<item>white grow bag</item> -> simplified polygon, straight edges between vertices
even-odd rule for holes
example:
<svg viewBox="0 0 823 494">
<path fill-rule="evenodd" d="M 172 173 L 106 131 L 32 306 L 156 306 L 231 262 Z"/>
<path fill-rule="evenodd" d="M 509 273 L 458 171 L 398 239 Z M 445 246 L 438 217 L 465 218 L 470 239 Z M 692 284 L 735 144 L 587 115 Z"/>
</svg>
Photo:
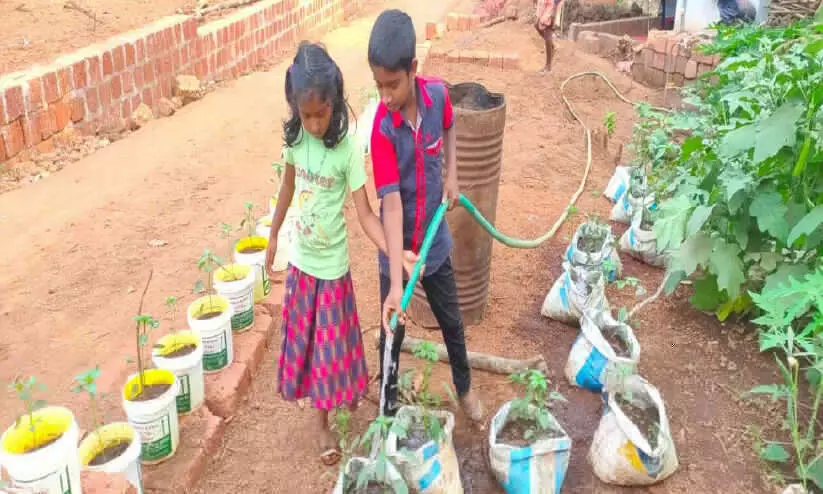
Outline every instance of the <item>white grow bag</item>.
<svg viewBox="0 0 823 494">
<path fill-rule="evenodd" d="M 627 190 L 629 186 L 632 167 L 628 166 L 617 166 L 613 175 L 608 183 L 606 188 L 602 194 L 614 203 L 621 199 L 623 195 Z"/>
<path fill-rule="evenodd" d="M 541 310 L 541 315 L 574 326 L 579 326 L 582 314 L 587 310 L 608 310 L 609 306 L 605 296 L 605 277 L 599 265 L 590 268 L 585 266 L 570 266 L 556 281 L 544 300 Z"/>
<path fill-rule="evenodd" d="M 576 231 L 571 241 L 564 254 L 564 268 L 568 270 L 568 266 L 573 264 L 582 265 L 603 265 L 604 261 L 611 264 L 610 268 L 603 270 L 609 281 L 614 281 L 621 277 L 622 273 L 622 264 L 618 253 L 614 248 L 615 239 L 610 228 L 600 253 L 588 253 L 577 248 L 578 239 L 582 234 L 583 225 L 580 225 Z"/>
<path fill-rule="evenodd" d="M 643 198 L 634 198 L 628 190 L 616 203 L 613 207 L 609 218 L 613 221 L 625 224 L 630 224 L 633 217 L 633 212 L 640 208 L 645 207 L 652 211 L 657 208 L 654 194 L 649 194 Z"/>
<path fill-rule="evenodd" d="M 641 228 L 642 214 L 635 214 L 631 226 L 621 237 L 619 244 L 620 250 L 645 263 L 654 266 L 661 267 L 665 266 L 666 256 L 658 251 L 656 237 L 654 231 L 645 230 Z"/>
<path fill-rule="evenodd" d="M 386 445 L 387 456 L 397 465 L 408 487 L 410 492 L 425 494 L 463 494 L 462 482 L 459 471 L 459 464 L 453 444 L 452 436 L 455 420 L 453 414 L 447 411 L 439 410 L 429 410 L 431 415 L 445 421 L 443 428 L 443 436 L 438 443 L 430 441 L 409 454 L 405 454 L 398 449 L 398 438 L 393 432 L 389 432 Z M 403 406 L 398 411 L 395 419 L 407 424 L 411 423 L 412 418 L 421 416 L 422 409 L 411 406 Z"/>
<path fill-rule="evenodd" d="M 560 494 L 567 470 L 571 451 L 572 441 L 553 416 L 549 417 L 554 421 L 553 426 L 563 433 L 562 437 L 539 440 L 526 447 L 517 447 L 498 442 L 497 436 L 506 424 L 512 403 L 507 401 L 499 410 L 492 420 L 489 435 L 489 454 L 492 471 L 500 484 L 508 494 Z"/>
<path fill-rule="evenodd" d="M 657 436 L 656 447 L 652 448 L 637 426 L 623 413 L 612 392 L 604 394 L 605 409 L 593 439 L 588 455 L 589 462 L 598 478 L 605 483 L 623 486 L 642 486 L 654 484 L 665 479 L 677 470 L 679 464 L 663 401 L 657 389 L 639 376 L 632 376 L 623 381 L 623 389 L 632 392 L 631 399 L 657 408 L 660 426 Z"/>
<path fill-rule="evenodd" d="M 584 313 L 581 319 L 581 330 L 571 349 L 564 371 L 570 384 L 599 393 L 606 389 L 613 389 L 612 384 L 623 377 L 635 374 L 640 355 L 640 345 L 629 326 L 616 320 L 606 311 L 594 311 Z M 604 333 L 617 333 L 628 346 L 628 356 L 618 356 L 611 345 L 604 337 Z"/>
<path fill-rule="evenodd" d="M 345 479 L 347 475 L 351 475 L 354 467 L 359 464 L 369 464 L 374 460 L 358 457 L 356 457 L 349 460 L 340 473 L 332 494 L 346 494 L 345 487 Z M 384 480 L 388 483 L 393 484 L 400 482 L 401 484 L 403 481 L 401 475 L 394 466 L 394 465 L 388 462 L 384 478 L 379 480 Z M 399 494 L 397 490 L 395 490 L 395 494 Z M 353 480 L 356 482 L 356 475 Z"/>
</svg>

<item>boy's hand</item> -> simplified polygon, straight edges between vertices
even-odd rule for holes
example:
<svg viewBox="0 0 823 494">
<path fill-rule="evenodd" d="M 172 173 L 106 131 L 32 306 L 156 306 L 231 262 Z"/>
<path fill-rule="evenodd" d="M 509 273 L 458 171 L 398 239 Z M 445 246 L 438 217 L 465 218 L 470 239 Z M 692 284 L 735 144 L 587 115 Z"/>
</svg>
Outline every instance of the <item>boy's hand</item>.
<svg viewBox="0 0 823 494">
<path fill-rule="evenodd" d="M 277 237 L 274 235 L 272 239 L 270 237 L 266 253 L 266 261 L 265 268 L 270 277 L 274 274 L 273 269 L 273 263 L 277 248 Z"/>
<path fill-rule="evenodd" d="M 417 262 L 420 257 L 410 250 L 406 250 L 404 253 L 403 265 L 407 275 L 411 275 Z M 421 268 L 421 274 L 425 268 L 425 263 Z"/>
<path fill-rule="evenodd" d="M 400 312 L 401 301 L 403 293 L 402 288 L 393 288 L 388 295 L 383 305 L 383 312 L 382 317 L 385 330 L 394 333 L 390 326 L 390 321 L 393 314 L 398 312 L 398 325 L 404 325 L 406 321 L 405 313 Z"/>
<path fill-rule="evenodd" d="M 447 202 L 448 206 L 448 210 L 452 210 L 457 203 L 460 195 L 458 182 L 456 176 L 452 176 L 452 174 L 447 174 L 446 179 L 444 185 L 444 202 Z"/>
</svg>

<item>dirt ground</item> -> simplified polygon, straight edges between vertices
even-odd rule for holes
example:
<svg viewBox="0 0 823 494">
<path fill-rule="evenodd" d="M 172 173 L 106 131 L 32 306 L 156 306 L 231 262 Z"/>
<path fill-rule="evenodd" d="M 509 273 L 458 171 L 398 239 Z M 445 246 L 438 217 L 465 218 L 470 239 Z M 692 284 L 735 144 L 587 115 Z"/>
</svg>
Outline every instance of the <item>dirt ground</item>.
<svg viewBox="0 0 823 494">
<path fill-rule="evenodd" d="M 224 250 L 217 228 L 221 221 L 239 222 L 246 199 L 263 204 L 272 192 L 270 164 L 280 152 L 280 121 L 287 115 L 282 92 L 285 61 L 268 72 L 251 74 L 183 109 L 172 118 L 160 120 L 36 183 L 0 196 L 0 323 L 4 337 L 0 345 L 0 379 L 8 383 L 17 375 L 35 375 L 49 387 L 48 402 L 70 406 L 83 426 L 89 424 L 84 402 L 70 393 L 71 376 L 118 355 L 131 356 L 132 319 L 149 268 L 155 275 L 145 303 L 148 311 L 160 317 L 166 296 L 179 295 L 183 307 L 193 299 L 190 288 L 197 278 L 195 261 L 205 247 Z M 642 346 L 641 371 L 664 395 L 681 463 L 680 471 L 663 484 L 645 489 L 619 489 L 603 485 L 594 477 L 585 457 L 600 415 L 600 396 L 568 386 L 562 372 L 576 330 L 540 317 L 538 308 L 560 270 L 560 257 L 582 214 L 565 225 L 556 238 L 537 250 L 519 251 L 494 247 L 490 306 L 484 322 L 467 330 L 469 349 L 520 359 L 543 353 L 550 364 L 550 377 L 570 402 L 555 411 L 574 441 L 565 492 L 734 494 L 772 492 L 761 482 L 759 465 L 745 431 L 749 425 L 776 422 L 767 409 L 738 401 L 738 394 L 762 382 L 776 382 L 771 361 L 758 355 L 751 330 L 733 323 L 723 325 L 689 307 L 684 289 L 642 312 L 635 328 Z M 558 86 L 569 74 L 593 69 L 606 73 L 629 99 L 659 101 L 660 95 L 617 73 L 607 61 L 576 51 L 572 44 L 560 41 L 555 73 L 539 77 L 541 42 L 527 25 L 507 22 L 463 43 L 469 48 L 503 49 L 518 46 L 524 70 L 501 72 L 470 66 L 429 65 L 426 71 L 452 81 L 475 80 L 507 95 L 508 113 L 497 227 L 513 236 L 535 237 L 551 225 L 577 186 L 585 158 L 582 131 L 562 107 Z M 274 394 L 274 351 L 260 370 L 247 403 L 230 425 L 222 452 L 210 468 L 198 492 L 216 494 L 243 492 L 328 492 L 336 471 L 321 465 L 311 439 L 312 412 L 284 402 Z M 341 66 L 353 101 L 372 81 L 363 54 L 374 15 L 369 15 L 329 34 L 323 40 Z M 353 271 L 364 330 L 376 329 L 378 316 L 375 253 L 349 211 Z M 625 142 L 631 134 L 632 110 L 614 98 L 600 81 L 584 80 L 569 85 L 568 96 L 585 120 L 598 126 L 607 110 L 617 112 L 617 132 L 612 142 Z M 468 494 L 500 492 L 484 465 L 481 446 L 486 439 L 458 416 L 455 440 Z M 610 205 L 600 195 L 615 165 L 601 152 L 596 155 L 590 181 L 578 204 L 581 212 L 607 215 Z M 514 394 L 504 377 L 475 372 L 474 383 L 490 414 Z M 450 5 L 393 0 L 378 3 L 410 11 L 420 32 L 426 20 L 440 20 Z M 655 289 L 662 273 L 624 257 L 626 275 L 638 277 L 649 290 Z M 20 407 L 10 394 L 0 396 L 0 423 L 8 423 Z M 616 308 L 635 304 L 634 292 L 610 288 L 609 299 Z M 355 417 L 358 433 L 377 410 L 365 402 Z M 366 337 L 370 370 L 377 370 L 372 331 Z M 110 420 L 123 417 L 116 395 L 110 403 Z M 447 366 L 437 365 L 435 380 L 450 381 Z M 439 339 L 435 333 L 412 328 L 411 335 Z M 164 318 L 161 333 L 181 325 Z M 164 247 L 150 247 L 152 239 L 168 242 Z"/>
<path fill-rule="evenodd" d="M 563 492 L 584 493 L 766 493 L 772 490 L 761 481 L 760 466 L 746 434 L 747 426 L 763 422 L 765 410 L 737 400 L 740 393 L 761 382 L 775 382 L 771 361 L 758 355 L 751 331 L 740 324 L 723 324 L 690 308 L 683 287 L 670 299 L 659 301 L 641 313 L 634 327 L 642 346 L 641 373 L 663 392 L 681 464 L 675 476 L 655 487 L 631 489 L 606 486 L 595 477 L 585 458 L 601 412 L 601 397 L 568 385 L 562 371 L 577 330 L 541 317 L 538 312 L 547 291 L 560 273 L 560 260 L 574 227 L 583 220 L 582 215 L 571 220 L 551 242 L 536 250 L 518 251 L 495 246 L 493 257 L 490 305 L 484 322 L 467 330 L 469 349 L 518 359 L 543 354 L 549 363 L 551 379 L 569 402 L 554 410 L 573 440 L 572 457 Z M 613 70 L 606 61 L 575 51 L 572 45 L 561 41 L 555 72 L 545 77 L 535 74 L 541 63 L 540 40 L 518 24 L 505 24 L 471 38 L 457 34 L 441 42 L 448 47 L 461 42 L 465 48 L 519 46 L 525 70 L 500 72 L 463 65 L 428 64 L 425 71 L 453 82 L 475 80 L 506 94 L 508 108 L 497 227 L 510 234 L 531 239 L 546 230 L 564 207 L 579 182 L 585 157 L 582 131 L 563 108 L 557 88 L 568 75 L 589 69 L 606 73 L 629 99 L 659 102 L 659 93 L 635 84 Z M 293 441 L 294 430 L 310 431 L 313 411 L 276 399 L 274 365 L 263 366 L 248 403 L 230 428 L 224 449 L 212 465 L 197 494 L 240 492 L 329 492 L 337 471 L 319 463 L 316 447 L 309 440 Z M 482 494 L 502 493 L 486 466 L 483 451 L 486 434 L 474 430 L 459 414 L 454 437 L 466 493 Z M 612 143 L 629 139 L 633 117 L 631 108 L 611 96 L 605 85 L 592 79 L 569 85 L 568 96 L 584 118 L 597 125 L 608 110 L 617 112 L 618 129 Z M 372 248 L 356 226 L 352 231 L 353 270 L 358 292 L 358 306 L 367 331 L 376 329 L 377 295 Z M 607 216 L 611 206 L 601 195 L 613 168 L 605 153 L 597 154 L 588 187 L 578 203 L 581 212 Z M 472 378 L 489 415 L 515 394 L 505 377 L 476 372 Z M 627 276 L 638 277 L 649 291 L 655 290 L 663 273 L 623 256 Z M 609 299 L 615 307 L 632 306 L 638 300 L 633 290 L 609 288 Z M 366 401 L 356 415 L 355 430 L 361 432 L 376 412 L 376 405 Z M 376 371 L 378 358 L 371 331 L 366 338 L 371 372 Z M 438 365 L 432 382 L 451 382 L 447 365 Z M 411 335 L 439 340 L 439 334 L 413 327 Z M 415 365 L 405 354 L 401 367 Z M 375 386 L 370 398 L 377 399 Z"/>
</svg>

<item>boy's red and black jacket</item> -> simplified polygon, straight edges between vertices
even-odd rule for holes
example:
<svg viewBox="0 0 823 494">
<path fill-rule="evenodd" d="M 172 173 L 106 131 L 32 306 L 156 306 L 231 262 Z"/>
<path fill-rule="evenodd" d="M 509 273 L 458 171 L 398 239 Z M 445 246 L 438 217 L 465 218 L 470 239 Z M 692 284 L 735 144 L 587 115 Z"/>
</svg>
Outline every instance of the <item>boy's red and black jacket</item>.
<svg viewBox="0 0 823 494">
<path fill-rule="evenodd" d="M 416 76 L 416 94 L 419 117 L 416 131 L 400 112 L 392 112 L 381 102 L 377 109 L 371 137 L 371 154 L 375 185 L 379 199 L 392 192 L 400 192 L 403 207 L 404 249 L 419 252 L 427 228 L 435 211 L 442 201 L 443 191 L 443 133 L 453 126 L 453 111 L 447 88 L 442 80 L 430 77 Z M 449 255 L 452 245 L 452 239 L 445 220 L 438 230 L 426 260 L 426 274 L 436 272 Z M 379 261 L 381 275 L 388 275 L 388 259 L 380 252 Z"/>
</svg>

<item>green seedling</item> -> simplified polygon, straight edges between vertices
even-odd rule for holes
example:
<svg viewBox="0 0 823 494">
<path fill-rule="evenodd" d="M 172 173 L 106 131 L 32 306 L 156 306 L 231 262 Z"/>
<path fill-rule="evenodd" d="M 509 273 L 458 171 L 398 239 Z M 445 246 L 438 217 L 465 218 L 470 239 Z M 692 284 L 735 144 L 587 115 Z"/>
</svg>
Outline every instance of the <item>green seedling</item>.
<svg viewBox="0 0 823 494">
<path fill-rule="evenodd" d="M 401 423 L 390 417 L 380 415 L 369 424 L 368 428 L 358 442 L 358 446 L 371 451 L 370 457 L 374 460 L 369 464 L 364 466 L 356 472 L 356 476 L 344 478 L 344 492 L 357 492 L 367 486 L 371 482 L 385 483 L 386 473 L 391 462 L 386 453 L 386 442 L 390 432 L 402 439 L 407 437 L 407 431 Z M 395 494 L 408 494 L 408 488 L 401 478 L 393 482 L 390 486 Z"/>
<path fill-rule="evenodd" d="M 93 433 L 97 434 L 98 441 L 101 441 L 98 430 L 103 424 L 104 420 L 98 400 L 103 397 L 98 395 L 98 389 L 96 381 L 99 377 L 101 373 L 99 365 L 81 374 L 74 377 L 75 384 L 72 389 L 75 394 L 85 393 L 89 396 L 90 409 L 92 416 Z"/>
<path fill-rule="evenodd" d="M 133 397 L 145 389 L 145 377 L 146 347 L 149 342 L 151 333 L 159 327 L 159 321 L 155 320 L 152 316 L 145 314 L 138 314 L 134 319 L 136 326 L 136 347 L 137 353 L 136 362 L 138 367 L 139 383 L 135 383 L 132 388 Z"/>
<path fill-rule="evenodd" d="M 38 445 L 37 436 L 37 425 L 41 419 L 35 419 L 34 413 L 38 410 L 43 408 L 47 405 L 44 400 L 35 398 L 37 393 L 46 391 L 45 385 L 37 381 L 34 375 L 26 378 L 18 377 L 9 385 L 9 389 L 12 390 L 23 403 L 25 411 L 25 413 L 19 416 L 15 423 L 15 428 L 21 428 L 24 418 L 28 418 L 28 426 L 32 436 L 32 444 L 35 449 Z"/>
<path fill-rule="evenodd" d="M 420 343 L 414 348 L 413 353 L 416 358 L 424 363 L 419 389 L 409 393 L 411 404 L 420 408 L 422 412 L 422 426 L 429 438 L 436 442 L 440 440 L 444 433 L 439 419 L 431 413 L 432 409 L 440 406 L 442 401 L 439 395 L 430 390 L 432 372 L 434 365 L 438 360 L 437 348 L 433 343 L 425 341 Z M 414 371 L 403 374 L 403 382 L 399 383 L 400 387 L 408 389 L 413 387 L 413 382 Z"/>
<path fill-rule="evenodd" d="M 642 285 L 641 281 L 634 277 L 626 277 L 622 279 L 615 280 L 614 283 L 617 288 L 623 290 L 626 286 L 631 287 L 635 289 L 635 295 L 639 297 L 647 293 L 646 289 Z"/>
<path fill-rule="evenodd" d="M 256 235 L 255 231 L 256 227 L 256 217 L 254 213 L 254 209 L 258 206 L 252 202 L 248 201 L 244 203 L 245 210 L 244 217 L 240 224 L 240 229 L 246 228 L 247 233 L 247 237 L 252 237 Z"/>
<path fill-rule="evenodd" d="M 231 224 L 223 222 L 220 226 L 221 230 L 220 236 L 227 241 L 227 250 L 225 259 L 228 263 L 224 265 L 218 262 L 220 268 L 231 276 L 229 281 L 236 281 L 242 279 L 234 272 L 233 265 L 229 261 L 234 256 L 234 248 L 233 227 Z M 215 259 L 219 262 L 219 257 Z"/>
<path fill-rule="evenodd" d="M 533 368 L 510 375 L 510 380 L 523 389 L 523 395 L 512 401 L 510 416 L 511 420 L 521 420 L 530 425 L 524 432 L 524 441 L 532 442 L 539 434 L 555 430 L 554 422 L 548 407 L 551 402 L 559 401 L 566 402 L 565 397 L 555 390 L 549 390 L 549 383 L 544 373 Z"/>
<path fill-rule="evenodd" d="M 175 296 L 170 296 L 166 298 L 165 302 L 171 322 L 175 321 L 178 308 L 178 298 Z"/>
<path fill-rule="evenodd" d="M 607 134 L 610 138 L 613 135 L 616 129 L 616 115 L 614 111 L 610 111 L 606 113 L 604 119 L 603 124 Z"/>
<path fill-rule="evenodd" d="M 197 262 L 198 268 L 203 274 L 203 278 L 196 282 L 193 291 L 198 294 L 206 293 L 208 298 L 209 310 L 216 309 L 212 297 L 214 292 L 213 279 L 213 273 L 219 269 L 222 269 L 234 278 L 232 281 L 236 281 L 237 279 L 233 272 L 224 267 L 221 259 L 217 256 L 209 249 L 205 249 L 203 253 Z M 204 309 L 202 304 L 200 310 Z"/>
</svg>

